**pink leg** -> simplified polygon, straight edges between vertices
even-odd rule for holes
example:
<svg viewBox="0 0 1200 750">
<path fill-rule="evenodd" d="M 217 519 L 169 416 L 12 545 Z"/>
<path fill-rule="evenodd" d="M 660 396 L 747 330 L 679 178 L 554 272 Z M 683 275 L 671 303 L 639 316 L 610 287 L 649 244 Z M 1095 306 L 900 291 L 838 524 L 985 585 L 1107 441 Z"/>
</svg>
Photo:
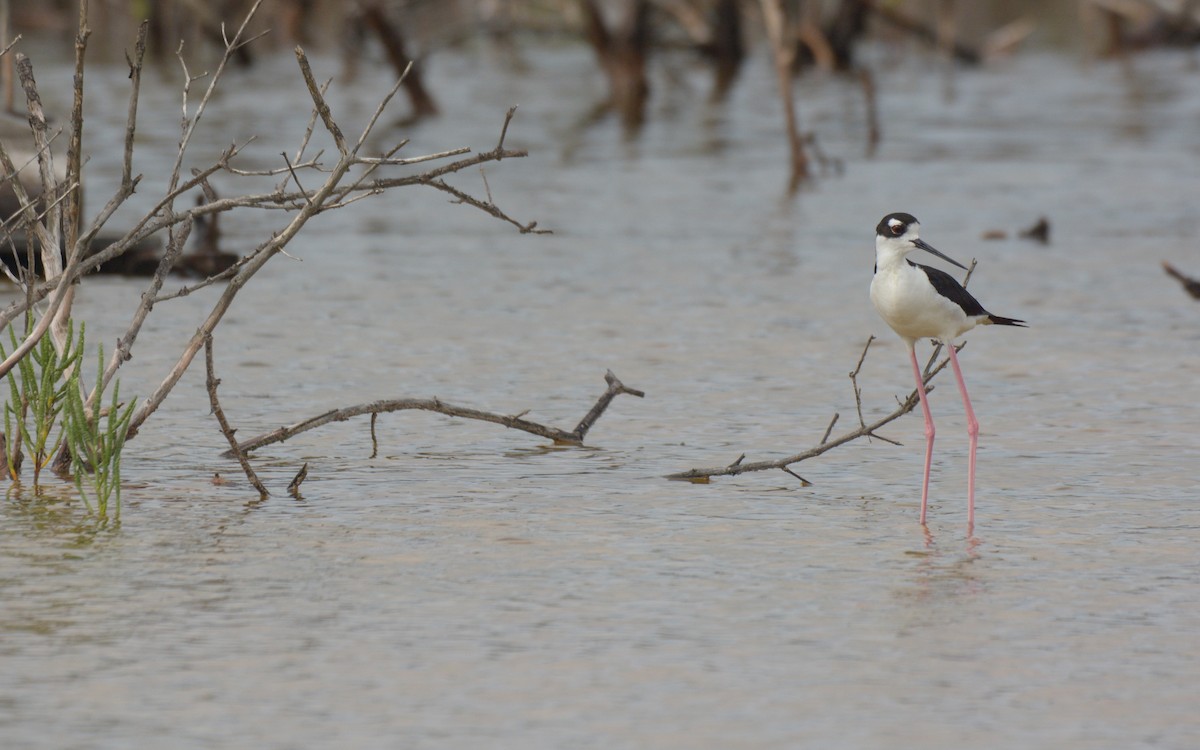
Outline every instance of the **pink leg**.
<svg viewBox="0 0 1200 750">
<path fill-rule="evenodd" d="M 979 428 L 979 424 L 972 407 L 953 344 L 948 344 L 947 349 L 953 366 L 964 405 L 967 420 L 969 440 L 968 489 L 968 534 L 973 530 L 974 520 L 974 500 L 976 456 Z"/>
<path fill-rule="evenodd" d="M 926 439 L 926 450 L 924 466 L 920 522 L 923 527 L 926 523 L 928 494 L 932 454 L 935 435 L 935 429 L 928 403 L 924 380 L 916 358 L 914 345 L 910 344 L 909 348 L 911 361 L 920 402 L 923 412 L 925 424 L 924 431 Z"/>
</svg>

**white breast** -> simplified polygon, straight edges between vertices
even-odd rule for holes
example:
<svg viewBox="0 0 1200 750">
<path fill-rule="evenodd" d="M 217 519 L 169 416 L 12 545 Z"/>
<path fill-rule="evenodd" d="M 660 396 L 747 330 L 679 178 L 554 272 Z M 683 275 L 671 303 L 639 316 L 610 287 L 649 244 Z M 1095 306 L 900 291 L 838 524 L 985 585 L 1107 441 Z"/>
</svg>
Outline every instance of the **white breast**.
<svg viewBox="0 0 1200 750">
<path fill-rule="evenodd" d="M 871 300 L 880 316 L 897 334 L 910 343 L 921 338 L 933 338 L 949 342 L 977 324 L 976 318 L 967 316 L 958 305 L 938 294 L 922 270 L 903 262 L 886 268 L 878 268 L 871 285 Z"/>
</svg>

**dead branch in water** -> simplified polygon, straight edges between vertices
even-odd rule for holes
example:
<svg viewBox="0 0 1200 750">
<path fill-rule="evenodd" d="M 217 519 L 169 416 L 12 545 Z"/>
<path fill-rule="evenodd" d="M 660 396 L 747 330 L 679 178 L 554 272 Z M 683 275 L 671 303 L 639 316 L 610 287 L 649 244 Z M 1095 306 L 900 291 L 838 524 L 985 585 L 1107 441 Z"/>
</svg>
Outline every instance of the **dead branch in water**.
<svg viewBox="0 0 1200 750">
<path fill-rule="evenodd" d="M 419 69 L 414 65 L 414 59 L 407 53 L 404 37 L 398 22 L 388 16 L 381 2 L 376 0 L 362 5 L 359 10 L 360 16 L 359 22 L 367 29 L 375 33 L 384 49 L 387 57 L 398 75 L 402 75 L 405 81 L 405 88 L 413 109 L 411 121 L 437 115 L 439 110 L 434 99 L 425 86 Z"/>
<path fill-rule="evenodd" d="M 783 107 L 791 160 L 789 188 L 793 193 L 809 176 L 808 159 L 800 132 L 792 88 L 792 70 L 796 55 L 796 47 L 791 43 L 787 20 L 781 0 L 761 0 L 763 18 L 771 47 L 780 99 Z"/>
<path fill-rule="evenodd" d="M 1178 270 L 1166 261 L 1162 261 L 1162 266 L 1166 274 L 1179 281 L 1185 292 L 1194 298 L 1200 299 L 1200 280 L 1186 275 Z"/>
<path fill-rule="evenodd" d="M 601 9 L 594 0 L 580 0 L 585 36 L 609 82 L 609 99 L 604 108 L 616 111 L 628 133 L 634 132 L 644 123 L 646 102 L 649 96 L 649 86 L 647 74 L 647 62 L 650 49 L 650 3 L 646 0 L 625 0 L 624 14 L 619 24 L 611 27 L 606 23 Z"/>
<path fill-rule="evenodd" d="M 820 455 L 839 446 L 864 437 L 873 437 L 898 445 L 896 441 L 877 434 L 878 430 L 913 410 L 919 402 L 919 393 L 914 389 L 891 413 L 869 424 L 862 422 L 859 427 L 829 440 L 827 430 L 821 442 L 806 451 L 780 459 L 743 463 L 744 455 L 728 466 L 708 468 L 696 468 L 668 475 L 668 479 L 706 483 L 715 476 L 734 476 L 745 473 L 775 469 L 782 470 L 800 479 L 805 487 L 811 484 L 790 469 L 792 465 Z M 868 340 L 855 370 L 851 374 L 857 400 L 861 395 L 855 380 L 874 336 Z M 930 372 L 923 377 L 928 391 L 932 390 L 931 381 L 949 362 L 948 358 L 943 360 Z"/>
<path fill-rule="evenodd" d="M 250 482 L 260 494 L 260 498 L 264 499 L 268 497 L 269 493 L 258 477 L 251 465 L 244 451 L 240 450 L 235 435 L 235 431 L 230 425 L 219 403 L 217 395 L 217 388 L 221 382 L 215 375 L 213 352 L 213 342 L 211 334 L 204 337 L 206 368 L 206 385 L 212 411 L 219 424 L 221 431 L 231 446 L 230 452 L 236 457 Z"/>
<path fill-rule="evenodd" d="M 378 401 L 332 410 L 289 426 L 282 427 L 239 443 L 235 449 L 245 452 L 285 441 L 296 435 L 332 422 L 345 421 L 354 417 L 369 414 L 371 418 L 373 457 L 377 448 L 374 432 L 376 416 L 381 413 L 408 410 L 432 411 L 453 417 L 472 419 L 498 424 L 552 440 L 555 444 L 582 446 L 585 436 L 617 395 L 626 394 L 643 398 L 644 392 L 625 385 L 609 370 L 605 376 L 607 388 L 586 415 L 569 431 L 523 419 L 527 411 L 514 415 L 504 415 L 446 403 L 435 397 L 430 399 L 407 398 Z M 223 454 L 226 458 L 235 455 L 232 450 Z"/>
</svg>

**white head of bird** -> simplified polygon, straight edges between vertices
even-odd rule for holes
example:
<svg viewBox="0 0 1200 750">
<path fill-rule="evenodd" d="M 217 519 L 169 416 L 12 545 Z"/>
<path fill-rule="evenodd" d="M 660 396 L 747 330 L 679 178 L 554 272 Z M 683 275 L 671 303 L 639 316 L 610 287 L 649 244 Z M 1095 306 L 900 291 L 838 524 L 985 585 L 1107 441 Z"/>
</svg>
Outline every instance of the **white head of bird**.
<svg viewBox="0 0 1200 750">
<path fill-rule="evenodd" d="M 902 261 L 907 254 L 916 249 L 924 250 L 960 268 L 967 269 L 963 265 L 935 249 L 919 237 L 920 223 L 913 215 L 905 213 L 893 213 L 884 217 L 877 226 L 876 246 L 877 262 L 877 271 L 879 264 L 890 265 Z"/>
</svg>

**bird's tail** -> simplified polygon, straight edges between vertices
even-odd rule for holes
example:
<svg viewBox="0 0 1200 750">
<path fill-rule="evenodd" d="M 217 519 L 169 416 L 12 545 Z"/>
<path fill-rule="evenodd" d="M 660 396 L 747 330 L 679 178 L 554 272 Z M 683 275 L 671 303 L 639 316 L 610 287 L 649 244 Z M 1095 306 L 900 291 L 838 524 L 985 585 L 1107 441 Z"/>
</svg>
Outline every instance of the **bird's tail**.
<svg viewBox="0 0 1200 750">
<path fill-rule="evenodd" d="M 986 321 L 990 324 L 1022 327 L 1028 327 L 1025 321 L 989 314 Z"/>
</svg>

